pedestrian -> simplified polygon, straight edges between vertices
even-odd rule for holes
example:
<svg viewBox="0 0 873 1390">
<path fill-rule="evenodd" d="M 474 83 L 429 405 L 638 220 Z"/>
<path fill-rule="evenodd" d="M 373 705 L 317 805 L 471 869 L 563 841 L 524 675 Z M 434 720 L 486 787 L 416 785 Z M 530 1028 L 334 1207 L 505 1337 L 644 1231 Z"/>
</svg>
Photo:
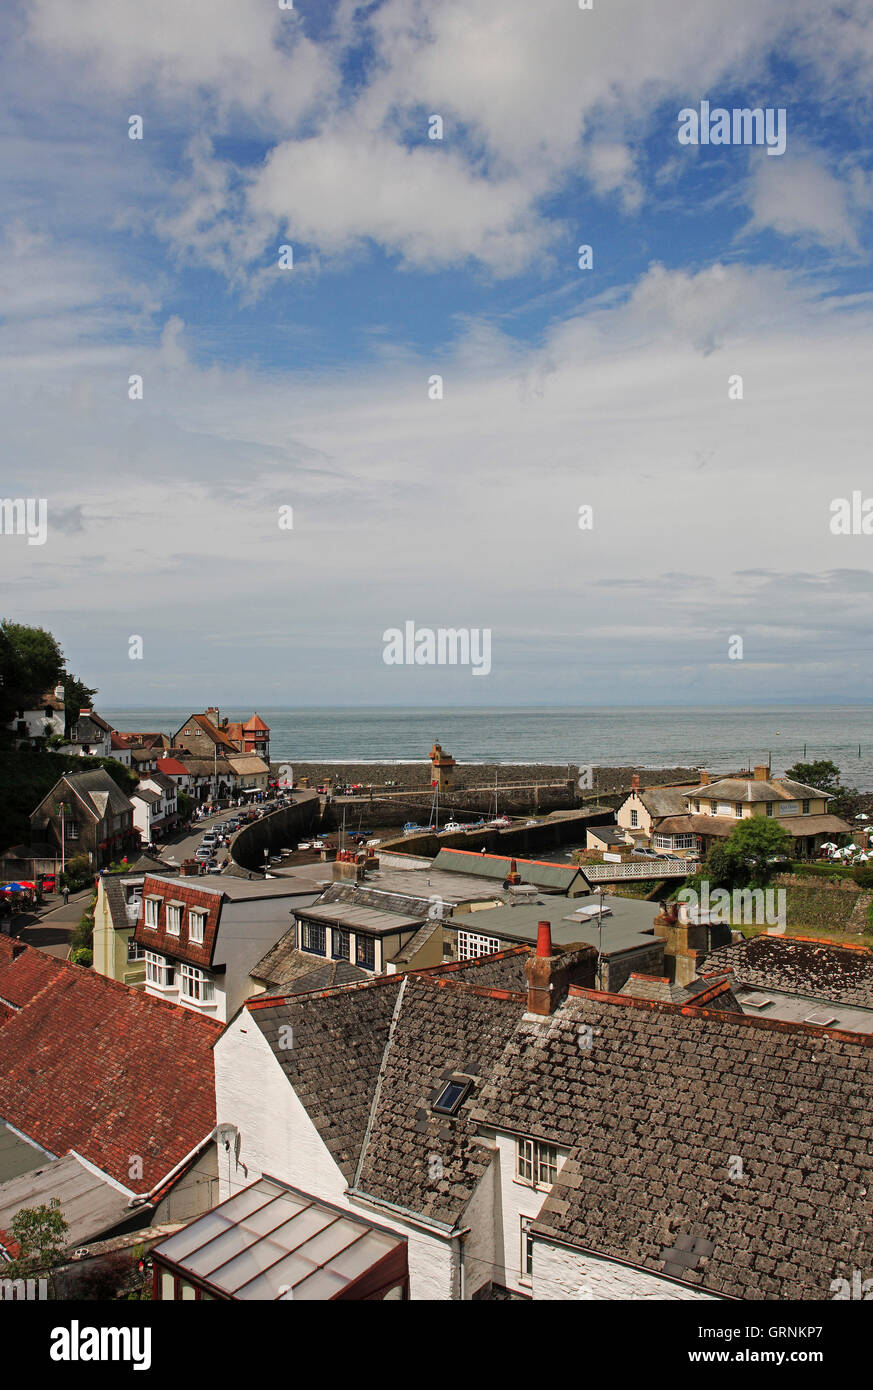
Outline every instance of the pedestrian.
<svg viewBox="0 0 873 1390">
<path fill-rule="evenodd" d="M 63 890 L 63 900 L 65 905 L 67 905 L 69 898 L 69 889 L 65 886 Z"/>
</svg>

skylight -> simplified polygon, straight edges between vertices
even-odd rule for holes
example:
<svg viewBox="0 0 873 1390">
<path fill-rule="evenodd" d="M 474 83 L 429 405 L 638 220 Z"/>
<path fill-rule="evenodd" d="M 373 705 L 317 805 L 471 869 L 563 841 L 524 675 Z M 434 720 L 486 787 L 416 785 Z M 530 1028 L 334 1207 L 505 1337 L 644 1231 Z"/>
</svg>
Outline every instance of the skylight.
<svg viewBox="0 0 873 1390">
<path fill-rule="evenodd" d="M 472 1088 L 472 1081 L 464 1078 L 451 1078 L 432 1104 L 432 1110 L 440 1114 L 455 1115 Z"/>
</svg>

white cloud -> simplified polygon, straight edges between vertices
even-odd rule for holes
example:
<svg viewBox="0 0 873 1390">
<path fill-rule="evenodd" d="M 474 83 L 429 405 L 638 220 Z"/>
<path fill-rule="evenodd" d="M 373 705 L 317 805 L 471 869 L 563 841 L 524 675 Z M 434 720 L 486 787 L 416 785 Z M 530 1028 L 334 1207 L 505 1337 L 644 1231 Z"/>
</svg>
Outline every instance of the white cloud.
<svg viewBox="0 0 873 1390">
<path fill-rule="evenodd" d="M 801 237 L 835 249 L 858 250 L 856 230 L 849 204 L 852 197 L 852 184 L 847 184 L 823 166 L 819 158 L 812 155 L 793 155 L 789 152 L 779 160 L 753 157 L 749 194 L 752 216 L 749 230 L 770 228 L 784 236 Z M 862 171 L 855 171 L 862 181 L 855 180 L 854 187 L 863 194 L 864 188 Z"/>
</svg>

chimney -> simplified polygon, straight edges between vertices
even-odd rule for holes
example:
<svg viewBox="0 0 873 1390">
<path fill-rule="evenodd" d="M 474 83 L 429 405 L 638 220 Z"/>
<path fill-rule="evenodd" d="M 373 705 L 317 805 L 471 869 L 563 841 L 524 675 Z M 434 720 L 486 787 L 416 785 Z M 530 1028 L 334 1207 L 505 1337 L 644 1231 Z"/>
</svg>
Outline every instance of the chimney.
<svg viewBox="0 0 873 1390">
<path fill-rule="evenodd" d="M 516 860 L 512 858 L 509 872 L 505 881 L 506 885 L 516 885 L 521 882 L 521 878 L 517 868 Z M 538 930 L 540 925 L 548 925 L 548 924 L 538 924 Z M 550 954 L 550 951 L 543 953 Z"/>
<path fill-rule="evenodd" d="M 525 964 L 527 983 L 527 1012 L 544 1017 L 551 1015 L 564 1000 L 571 984 L 594 987 L 597 956 L 596 947 L 586 944 L 578 949 L 555 952 L 551 939 L 551 928 L 548 920 L 537 923 L 537 941 L 536 952 L 530 954 Z"/>
<path fill-rule="evenodd" d="M 754 780 L 760 781 L 764 781 L 768 780 L 769 774 L 769 769 L 767 765 L 755 765 L 754 770 Z"/>
<path fill-rule="evenodd" d="M 640 778 L 638 773 L 633 773 L 631 781 L 631 787 L 633 792 L 639 792 L 640 788 Z"/>
<path fill-rule="evenodd" d="M 708 771 L 701 769 L 699 773 L 700 781 L 699 785 L 704 786 L 708 785 L 710 781 L 710 775 Z"/>
</svg>

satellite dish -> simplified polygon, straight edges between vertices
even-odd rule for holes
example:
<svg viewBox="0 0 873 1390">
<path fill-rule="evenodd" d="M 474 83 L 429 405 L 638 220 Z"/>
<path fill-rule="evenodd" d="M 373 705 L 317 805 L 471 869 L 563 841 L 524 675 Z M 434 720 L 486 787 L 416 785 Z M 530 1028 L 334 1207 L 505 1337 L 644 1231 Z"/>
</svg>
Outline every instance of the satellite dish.
<svg viewBox="0 0 873 1390">
<path fill-rule="evenodd" d="M 233 1147 L 234 1157 L 238 1161 L 241 1142 L 240 1132 L 236 1126 L 228 1123 L 218 1125 L 214 1128 L 212 1137 L 228 1151 Z"/>
</svg>

